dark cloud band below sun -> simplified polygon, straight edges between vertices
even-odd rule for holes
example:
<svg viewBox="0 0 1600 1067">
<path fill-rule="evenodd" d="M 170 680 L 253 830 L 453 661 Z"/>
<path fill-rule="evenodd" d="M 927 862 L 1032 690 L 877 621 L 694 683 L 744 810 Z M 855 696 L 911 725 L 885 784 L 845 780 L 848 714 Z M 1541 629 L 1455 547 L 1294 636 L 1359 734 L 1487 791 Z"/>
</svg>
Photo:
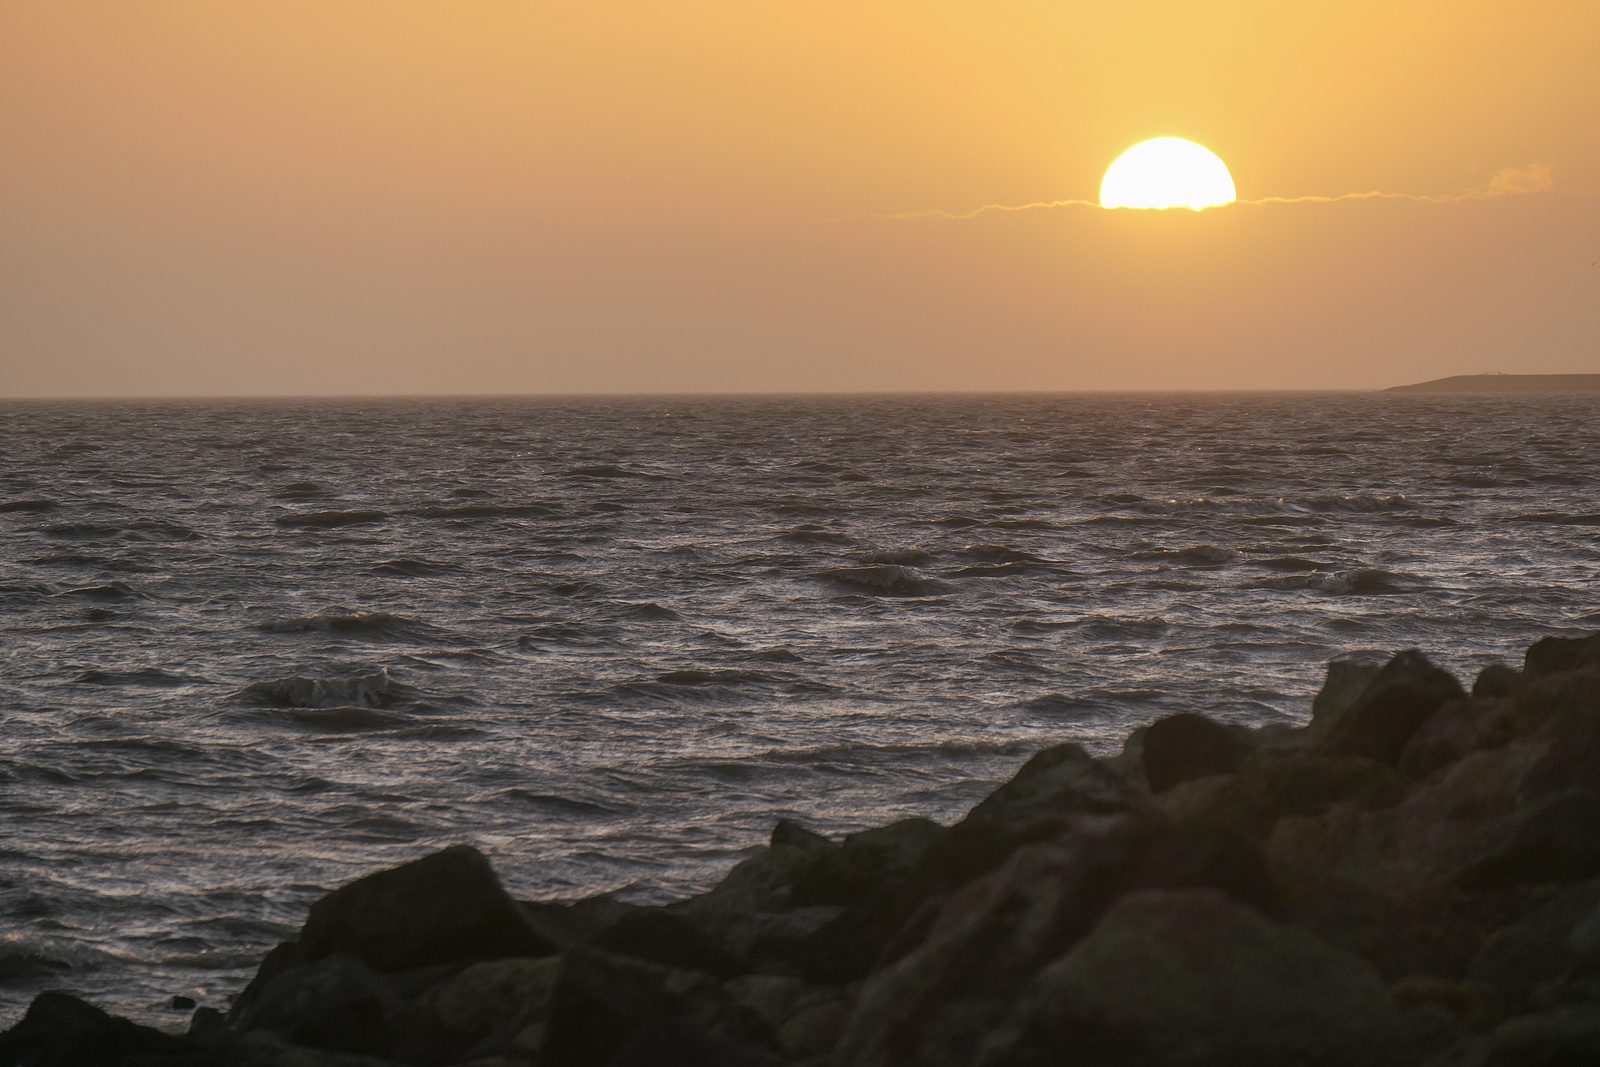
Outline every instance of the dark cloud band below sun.
<svg viewBox="0 0 1600 1067">
<path fill-rule="evenodd" d="M 1295 196 L 1276 196 L 1236 199 L 1231 205 L 1327 204 L 1354 201 L 1382 200 L 1432 204 L 1453 204 L 1482 201 L 1548 192 L 1555 187 L 1552 163 L 1534 163 L 1523 166 L 1503 168 L 1495 173 L 1484 186 L 1462 192 L 1445 194 L 1420 194 L 1374 190 L 1333 195 L 1312 194 Z M 1013 213 L 1055 208 L 1086 207 L 1101 208 L 1099 201 L 1084 199 L 1061 199 L 1020 204 L 989 204 L 960 213 L 936 209 L 889 213 L 873 213 L 851 216 L 848 221 L 893 220 L 969 220 L 988 214 Z"/>
</svg>

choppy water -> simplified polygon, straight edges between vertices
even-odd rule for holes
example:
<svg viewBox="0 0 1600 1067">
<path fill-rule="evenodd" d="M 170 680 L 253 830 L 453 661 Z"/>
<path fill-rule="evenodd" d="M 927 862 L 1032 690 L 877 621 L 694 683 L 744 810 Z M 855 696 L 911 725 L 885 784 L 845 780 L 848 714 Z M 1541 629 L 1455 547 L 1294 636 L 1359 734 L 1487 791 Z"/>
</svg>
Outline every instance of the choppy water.
<svg viewBox="0 0 1600 1067">
<path fill-rule="evenodd" d="M 705 885 L 785 814 L 837 832 L 909 814 L 956 815 L 1035 747 L 1070 738 L 1104 749 L 1140 721 L 1190 708 L 1249 723 L 1302 718 L 1326 657 L 1350 648 L 1422 645 L 1464 672 L 1545 632 L 1600 624 L 1593 584 L 1600 567 L 1600 398 L 1295 395 L 24 404 L 0 407 L 0 850 L 0 1005 L 7 1023 L 38 988 L 64 985 L 142 1017 L 173 992 L 221 1003 L 324 888 L 450 840 L 482 845 L 518 893 L 535 898 L 620 889 L 647 900 Z"/>
</svg>

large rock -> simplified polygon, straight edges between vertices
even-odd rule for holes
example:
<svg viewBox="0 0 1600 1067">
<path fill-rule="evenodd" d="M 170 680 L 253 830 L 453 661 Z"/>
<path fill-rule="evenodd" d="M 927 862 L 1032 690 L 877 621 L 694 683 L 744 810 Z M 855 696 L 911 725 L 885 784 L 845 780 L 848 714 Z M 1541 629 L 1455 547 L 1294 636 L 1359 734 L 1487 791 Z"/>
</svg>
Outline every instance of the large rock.
<svg viewBox="0 0 1600 1067">
<path fill-rule="evenodd" d="M 846 996 L 837 988 L 809 983 L 799 978 L 776 975 L 747 975 L 728 981 L 724 987 L 736 1002 L 754 1011 L 773 1031 L 785 1056 L 800 1060 L 827 1055 L 837 1042 L 849 1015 L 849 1003 Z"/>
<path fill-rule="evenodd" d="M 1072 841 L 1023 847 L 997 870 L 962 887 L 940 905 L 929 904 L 916 946 L 866 981 L 836 1055 L 840 1067 L 897 1067 L 902 1064 L 948 1067 L 970 1064 L 982 1035 L 1007 1014 L 1016 993 L 1038 969 L 1069 947 L 1090 928 L 1120 885 L 1122 871 L 1135 860 L 1143 842 L 1142 826 L 1111 818 L 1095 834 L 1081 833 Z"/>
<path fill-rule="evenodd" d="M 957 886 L 994 868 L 1023 845 L 1054 840 L 1073 835 L 1082 826 L 1110 818 L 1148 818 L 1155 814 L 1150 800 L 1116 772 L 1074 744 L 1062 744 L 1035 754 L 1009 781 L 987 797 L 929 848 L 923 861 L 930 883 L 942 887 Z"/>
<path fill-rule="evenodd" d="M 1415 780 L 1435 772 L 1474 751 L 1508 744 L 1518 736 L 1518 725 L 1512 704 L 1508 700 L 1475 695 L 1472 699 L 1455 704 L 1448 713 L 1429 716 L 1407 741 L 1397 762 L 1400 773 Z"/>
<path fill-rule="evenodd" d="M 230 1014 L 229 1028 L 238 1031 L 265 1031 L 277 1034 L 292 1044 L 334 1051 L 380 1054 L 388 1053 L 395 1042 L 394 1023 L 405 1004 L 377 973 L 358 961 L 342 956 L 332 956 L 281 972 L 266 983 L 246 1006 Z"/>
<path fill-rule="evenodd" d="M 546 1017 L 551 996 L 562 965 L 560 957 L 512 958 L 475 963 L 424 991 L 413 1003 L 413 1008 L 428 1020 L 431 1028 L 455 1037 L 455 1047 L 462 1052 L 489 1044 L 513 1047 L 521 1034 L 531 1026 L 540 1026 Z"/>
<path fill-rule="evenodd" d="M 1272 922 L 1212 890 L 1138 892 L 1121 899 L 1076 947 L 1040 974 L 1006 1024 L 990 1035 L 972 1062 L 990 1067 L 1025 1067 L 1077 1063 L 1108 1067 L 1211 1067 L 1218 1064 L 1294 1064 L 1303 1067 L 1375 1067 L 1406 1062 L 1410 1040 L 1377 975 L 1365 962 L 1328 946 L 1306 932 Z"/>
<path fill-rule="evenodd" d="M 1589 1067 L 1600 1062 L 1600 1008 L 1592 1004 L 1563 1007 L 1512 1019 L 1491 1033 L 1429 1061 L 1427 1067 Z"/>
<path fill-rule="evenodd" d="M 115 1017 L 66 993 L 48 992 L 36 996 L 21 1020 L 0 1036 L 0 1064 L 17 1067 L 115 1067 L 125 1059 L 144 1056 L 195 1056 L 203 1053 L 202 1045 Z"/>
<path fill-rule="evenodd" d="M 1467 974 L 1472 981 L 1493 992 L 1503 1012 L 1524 1011 L 1550 987 L 1569 975 L 1583 961 L 1583 945 L 1573 943 L 1580 926 L 1600 911 L 1600 881 L 1592 881 L 1571 888 L 1547 900 L 1489 938 L 1471 962 Z"/>
<path fill-rule="evenodd" d="M 1202 830 L 1181 831 L 1158 820 L 1124 813 L 1081 817 L 1073 830 L 1045 844 L 1023 846 L 996 870 L 924 905 L 920 915 L 910 918 L 884 958 L 890 962 L 867 980 L 839 1051 L 840 1063 L 860 1067 L 884 1067 L 905 1063 L 952 1066 L 971 1063 L 980 1039 L 1012 1008 L 1015 996 L 1041 967 L 1062 954 L 1089 930 L 1119 893 L 1145 886 L 1207 886 L 1223 888 L 1263 908 L 1276 909 L 1276 894 L 1259 853 L 1239 837 Z"/>
<path fill-rule="evenodd" d="M 1354 699 L 1314 710 L 1311 733 L 1332 750 L 1367 757 L 1392 766 L 1398 762 L 1403 748 L 1423 722 L 1445 705 L 1467 696 L 1456 678 L 1431 663 L 1420 651 L 1410 650 L 1397 654 L 1374 675 Z"/>
<path fill-rule="evenodd" d="M 728 949 L 683 917 L 659 908 L 643 908 L 620 918 L 595 938 L 593 945 L 606 951 L 681 969 L 701 971 L 721 978 L 729 978 L 748 969 L 738 955 Z"/>
<path fill-rule="evenodd" d="M 1158 797 L 1159 807 L 1181 825 L 1221 826 L 1250 837 L 1264 837 L 1278 820 L 1288 816 L 1314 816 L 1338 805 L 1366 809 L 1392 805 L 1400 796 L 1400 781 L 1389 767 L 1364 757 L 1326 751 L 1308 744 L 1260 749 L 1238 772 L 1196 779 L 1179 784 Z"/>
<path fill-rule="evenodd" d="M 1144 776 L 1151 792 L 1158 794 L 1189 780 L 1238 771 L 1251 751 L 1253 741 L 1250 732 L 1240 727 L 1223 724 L 1198 714 L 1184 713 L 1158 720 L 1145 729 L 1141 749 Z"/>
<path fill-rule="evenodd" d="M 829 904 L 846 905 L 871 895 L 894 892 L 909 882 L 924 857 L 944 831 L 938 824 L 923 818 L 912 818 L 846 836 L 838 847 L 819 855 L 801 872 L 794 885 L 793 899 L 796 904 Z"/>
<path fill-rule="evenodd" d="M 1548 637 L 1535 642 L 1526 652 L 1524 662 L 1524 673 L 1531 678 L 1536 678 L 1569 671 L 1600 669 L 1600 632 L 1577 638 Z"/>
<path fill-rule="evenodd" d="M 567 954 L 552 994 L 538 1062 L 563 1067 L 620 1067 L 625 1064 L 680 1064 L 684 1067 L 760 1067 L 777 1061 L 777 1039 L 759 1015 L 739 1002 L 708 976 L 633 960 L 590 949 L 577 949 Z"/>
<path fill-rule="evenodd" d="M 381 971 L 394 971 L 443 963 L 551 954 L 556 947 L 527 923 L 517 903 L 505 893 L 485 856 L 469 846 L 453 846 L 407 864 L 364 877 L 334 891 L 313 905 L 299 936 L 299 947 L 308 961 L 337 953 L 354 957 Z"/>
<path fill-rule="evenodd" d="M 1475 953 L 1482 938 L 1503 922 L 1498 901 L 1502 895 L 1550 876 L 1581 877 L 1597 852 L 1584 833 L 1585 808 L 1560 796 L 1545 806 L 1517 805 L 1522 778 L 1546 751 L 1542 744 L 1520 742 L 1473 753 L 1417 784 L 1392 808 L 1364 809 L 1338 806 L 1313 817 L 1286 817 L 1277 822 L 1267 844 L 1268 867 L 1285 894 L 1290 911 L 1332 942 L 1375 960 L 1386 973 L 1457 973 Z"/>
</svg>

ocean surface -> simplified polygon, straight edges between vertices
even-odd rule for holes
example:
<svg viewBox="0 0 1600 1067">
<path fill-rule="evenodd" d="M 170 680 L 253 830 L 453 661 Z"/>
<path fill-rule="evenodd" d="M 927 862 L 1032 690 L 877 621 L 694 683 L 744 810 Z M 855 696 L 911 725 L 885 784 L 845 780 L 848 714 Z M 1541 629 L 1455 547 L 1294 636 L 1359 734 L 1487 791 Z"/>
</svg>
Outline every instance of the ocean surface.
<svg viewBox="0 0 1600 1067">
<path fill-rule="evenodd" d="M 329 887 L 452 841 L 476 842 L 523 898 L 565 898 L 608 890 L 652 901 L 706 887 L 785 815 L 835 834 L 913 814 L 955 818 L 1038 747 L 1070 739 L 1109 752 L 1133 725 L 1186 709 L 1241 722 L 1304 721 L 1326 658 L 1352 649 L 1421 646 L 1464 675 L 1542 635 L 1600 626 L 1600 396 L 1213 395 L 52 403 L 0 404 L 0 916 L 0 1025 L 9 1025 L 37 990 L 62 986 L 139 1018 L 184 1022 L 160 1007 L 174 993 L 224 1007 L 271 944 L 293 934 L 307 905 Z"/>
</svg>

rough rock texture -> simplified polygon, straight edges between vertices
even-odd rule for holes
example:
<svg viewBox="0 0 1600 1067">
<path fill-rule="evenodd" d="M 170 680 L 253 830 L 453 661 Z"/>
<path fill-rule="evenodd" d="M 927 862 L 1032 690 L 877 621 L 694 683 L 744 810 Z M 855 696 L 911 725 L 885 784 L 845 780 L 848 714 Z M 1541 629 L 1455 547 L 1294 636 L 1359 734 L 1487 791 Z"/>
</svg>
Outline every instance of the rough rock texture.
<svg viewBox="0 0 1600 1067">
<path fill-rule="evenodd" d="M 1197 1067 L 1210 1064 L 1322 1067 L 1562 1067 L 1600 1063 L 1600 636 L 1547 638 L 1529 649 L 1522 669 L 1486 669 L 1471 692 L 1416 651 L 1334 660 L 1307 726 L 1246 729 L 1185 713 L 1134 731 L 1121 755 L 1104 761 L 1069 743 L 1043 750 L 952 827 L 913 818 L 832 840 L 788 820 L 709 892 L 653 908 L 600 896 L 577 902 L 514 902 L 480 853 L 460 845 L 357 880 L 315 903 L 297 940 L 273 948 L 232 1005 L 200 1004 L 182 1037 L 114 1018 L 64 993 L 44 994 L 0 1040 L 0 1067 L 853 1067 Z"/>
<path fill-rule="evenodd" d="M 454 846 L 395 869 L 369 875 L 337 890 L 313 905 L 298 939 L 308 960 L 339 952 L 360 959 L 378 970 L 393 971 L 453 961 L 550 954 L 556 947 L 531 927 L 514 900 L 505 893 L 486 858 L 470 846 Z"/>
<path fill-rule="evenodd" d="M 972 1062 L 993 1065 L 1068 1063 L 1205 1065 L 1219 1063 L 1289 1063 L 1307 1065 L 1367 1064 L 1376 1067 L 1405 1061 L 1410 1039 L 1378 975 L 1366 962 L 1333 948 L 1306 932 L 1271 922 L 1211 890 L 1137 892 L 1124 897 L 1083 941 L 1037 976 L 1011 1018 L 985 1039 L 983 1053 Z"/>
</svg>

